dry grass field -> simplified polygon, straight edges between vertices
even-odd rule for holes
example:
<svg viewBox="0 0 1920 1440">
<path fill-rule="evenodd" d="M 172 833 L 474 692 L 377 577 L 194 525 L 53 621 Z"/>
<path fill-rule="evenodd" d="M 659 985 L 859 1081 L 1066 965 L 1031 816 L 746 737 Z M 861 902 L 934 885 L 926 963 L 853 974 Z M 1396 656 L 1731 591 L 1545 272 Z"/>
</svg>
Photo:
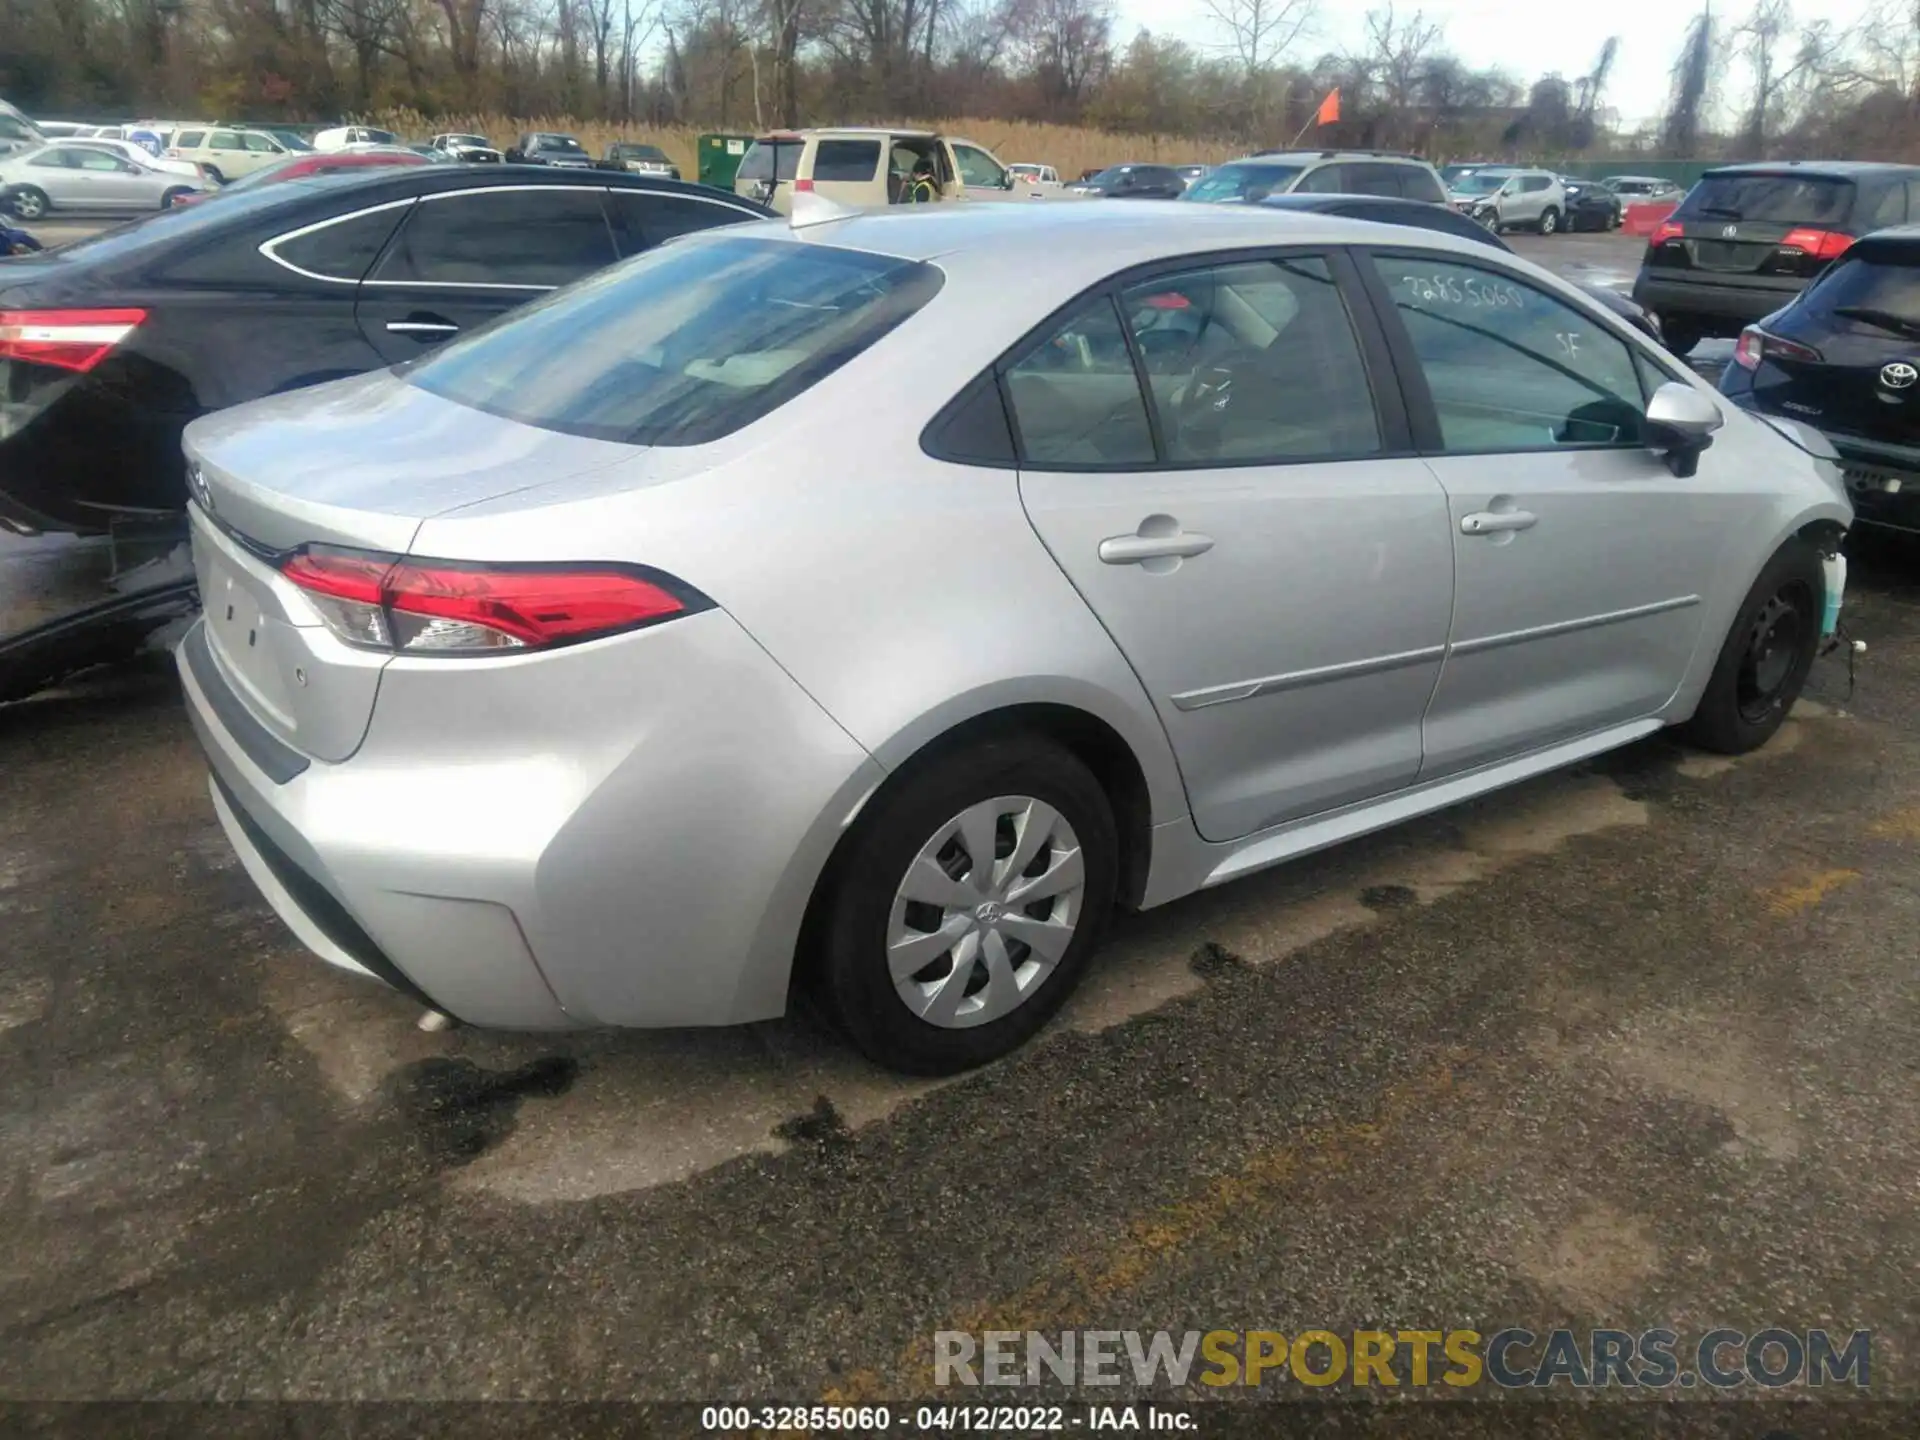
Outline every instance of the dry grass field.
<svg viewBox="0 0 1920 1440">
<path fill-rule="evenodd" d="M 1228 142 L 1207 142 L 1168 136 L 1122 135 L 1078 127 L 969 118 L 902 122 L 915 128 L 932 128 L 982 144 L 1006 163 L 1027 162 L 1053 165 L 1065 179 L 1077 176 L 1084 170 L 1127 161 L 1164 161 L 1172 163 L 1214 163 L 1245 152 Z M 636 140 L 658 144 L 691 179 L 695 174 L 695 148 L 700 129 L 689 127 L 654 129 L 642 126 L 622 126 L 564 116 L 515 117 L 502 114 L 427 116 L 406 109 L 365 116 L 365 122 L 398 132 L 410 140 L 424 139 L 437 132 L 481 133 L 503 149 L 523 132 L 541 130 L 572 133 L 598 157 L 611 140 Z M 750 133 L 753 127 L 743 124 L 734 133 Z"/>
</svg>

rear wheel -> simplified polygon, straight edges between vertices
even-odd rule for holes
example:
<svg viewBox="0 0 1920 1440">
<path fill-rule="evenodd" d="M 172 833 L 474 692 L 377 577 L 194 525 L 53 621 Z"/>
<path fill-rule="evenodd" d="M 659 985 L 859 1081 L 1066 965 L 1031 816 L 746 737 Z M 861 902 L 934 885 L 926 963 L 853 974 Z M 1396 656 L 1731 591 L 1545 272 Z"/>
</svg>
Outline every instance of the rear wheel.
<svg viewBox="0 0 1920 1440">
<path fill-rule="evenodd" d="M 1688 738 L 1703 748 L 1726 754 L 1745 753 L 1762 745 L 1774 734 L 1799 696 L 1818 650 L 1824 577 L 1818 552 L 1804 540 L 1795 539 L 1779 550 L 1765 566 L 1739 610 L 1693 717 L 1684 730 Z"/>
<path fill-rule="evenodd" d="M 34 220 L 45 216 L 50 207 L 48 199 L 44 192 L 32 186 L 23 186 L 13 190 L 9 197 L 8 205 L 14 215 L 22 220 Z"/>
<path fill-rule="evenodd" d="M 820 936 L 817 975 L 823 1006 L 859 1049 L 882 1065 L 908 1073 L 946 1074 L 984 1064 L 1017 1048 L 1041 1028 L 1078 983 L 1113 906 L 1117 882 L 1117 833 L 1110 803 L 1096 778 L 1074 755 L 1049 741 L 1017 734 L 981 741 L 930 761 L 876 799 L 836 866 Z"/>
<path fill-rule="evenodd" d="M 218 185 L 225 185 L 227 181 L 222 171 L 216 166 L 212 164 L 203 164 L 201 168 L 208 179 Z"/>
<path fill-rule="evenodd" d="M 1539 223 L 1539 233 L 1543 236 L 1550 236 L 1556 233 L 1560 226 L 1560 219 L 1559 212 L 1551 207 L 1542 213 Z"/>
<path fill-rule="evenodd" d="M 168 209 L 179 203 L 181 199 L 194 193 L 193 187 L 183 186 L 169 188 L 162 196 L 161 209 Z"/>
</svg>

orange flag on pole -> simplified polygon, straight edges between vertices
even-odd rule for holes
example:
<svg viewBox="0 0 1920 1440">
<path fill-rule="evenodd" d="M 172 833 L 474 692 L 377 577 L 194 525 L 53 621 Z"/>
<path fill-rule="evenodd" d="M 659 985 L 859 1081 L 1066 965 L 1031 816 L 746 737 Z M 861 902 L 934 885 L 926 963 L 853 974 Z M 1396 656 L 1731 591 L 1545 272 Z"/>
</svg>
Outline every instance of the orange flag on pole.
<svg viewBox="0 0 1920 1440">
<path fill-rule="evenodd" d="M 1322 125 L 1337 122 L 1340 117 L 1339 90 L 1336 86 L 1327 96 L 1320 105 L 1315 117 L 1315 125 Z"/>
</svg>

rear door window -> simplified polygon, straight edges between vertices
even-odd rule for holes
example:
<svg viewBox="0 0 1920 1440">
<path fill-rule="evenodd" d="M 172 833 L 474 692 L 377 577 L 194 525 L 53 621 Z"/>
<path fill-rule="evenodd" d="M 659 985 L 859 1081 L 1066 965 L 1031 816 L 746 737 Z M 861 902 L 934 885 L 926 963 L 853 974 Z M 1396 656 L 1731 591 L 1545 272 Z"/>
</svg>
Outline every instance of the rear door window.
<svg viewBox="0 0 1920 1440">
<path fill-rule="evenodd" d="M 1852 207 L 1855 187 L 1851 181 L 1813 175 L 1758 173 L 1704 176 L 1678 207 L 1675 218 L 1682 221 L 1754 222 L 1789 225 L 1837 225 L 1845 222 Z"/>
<path fill-rule="evenodd" d="M 477 192 L 425 199 L 415 207 L 371 279 L 378 283 L 552 287 L 564 285 L 618 258 L 599 191 L 542 186 Z"/>
<path fill-rule="evenodd" d="M 701 444 L 725 436 L 794 398 L 864 351 L 920 309 L 941 288 L 941 272 L 928 264 L 825 245 L 717 237 L 659 249 L 519 312 L 510 321 L 454 342 L 407 374 L 410 382 L 447 399 L 526 424 L 613 441 L 670 446 Z"/>
<path fill-rule="evenodd" d="M 1004 381 L 1017 429 L 1022 463 L 1039 469 L 1141 469 L 1155 464 L 1155 449 L 1139 378 L 1112 297 L 1103 292 L 1080 305 L 1039 344 L 1005 372 Z"/>
<path fill-rule="evenodd" d="M 282 264 L 324 279 L 358 283 L 367 273 L 412 201 L 339 219 L 267 244 L 267 253 Z"/>
<path fill-rule="evenodd" d="M 1308 173 L 1294 189 L 1306 193 L 1347 193 L 1347 166 L 1329 164 L 1320 167 Z"/>
<path fill-rule="evenodd" d="M 181 149 L 190 149 L 199 148 L 204 140 L 205 132 L 198 130 L 183 130 L 175 137 L 174 148 Z"/>
<path fill-rule="evenodd" d="M 1344 303 L 1326 261 L 1313 255 L 1224 265 L 1141 282 L 1121 294 L 1121 309 L 1148 375 L 1166 460 L 1176 464 L 1240 464 L 1372 454 L 1381 449 L 1381 436 L 1362 356 Z"/>
<path fill-rule="evenodd" d="M 812 178 L 821 182 L 869 182 L 875 179 L 879 169 L 881 149 L 880 142 L 876 140 L 823 140 L 817 145 Z"/>
<path fill-rule="evenodd" d="M 758 217 L 731 205 L 680 195 L 617 190 L 611 193 L 611 200 L 623 228 L 625 240 L 623 248 L 628 254 L 653 247 L 677 236 L 722 225 L 741 223 Z"/>
<path fill-rule="evenodd" d="M 278 153 L 280 148 L 275 142 L 265 135 L 254 133 L 250 133 L 244 136 L 245 146 L 248 151 L 256 153 Z"/>
<path fill-rule="evenodd" d="M 218 150 L 237 151 L 243 148 L 242 138 L 237 132 L 225 131 L 214 131 L 211 138 L 211 148 Z"/>
</svg>

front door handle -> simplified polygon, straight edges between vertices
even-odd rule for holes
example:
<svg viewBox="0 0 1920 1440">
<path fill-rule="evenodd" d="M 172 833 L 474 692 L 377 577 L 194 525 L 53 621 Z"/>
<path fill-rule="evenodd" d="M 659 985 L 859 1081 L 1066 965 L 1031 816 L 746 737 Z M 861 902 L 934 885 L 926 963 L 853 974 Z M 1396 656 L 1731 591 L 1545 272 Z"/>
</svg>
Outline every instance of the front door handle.
<svg viewBox="0 0 1920 1440">
<path fill-rule="evenodd" d="M 1098 556 L 1104 563 L 1116 565 L 1138 563 L 1161 558 L 1190 558 L 1204 553 L 1212 548 L 1215 542 L 1211 537 L 1195 532 L 1179 532 L 1171 535 L 1159 536 L 1132 534 L 1113 537 L 1100 541 Z"/>
<path fill-rule="evenodd" d="M 1526 530 L 1537 524 L 1538 517 L 1530 512 L 1514 510 L 1509 511 L 1469 513 L 1460 520 L 1460 531 L 1466 535 L 1485 535 Z"/>
<path fill-rule="evenodd" d="M 459 327 L 452 323 L 439 320 L 414 319 L 387 322 L 385 328 L 389 333 L 417 336 L 444 336 L 457 333 Z"/>
</svg>

